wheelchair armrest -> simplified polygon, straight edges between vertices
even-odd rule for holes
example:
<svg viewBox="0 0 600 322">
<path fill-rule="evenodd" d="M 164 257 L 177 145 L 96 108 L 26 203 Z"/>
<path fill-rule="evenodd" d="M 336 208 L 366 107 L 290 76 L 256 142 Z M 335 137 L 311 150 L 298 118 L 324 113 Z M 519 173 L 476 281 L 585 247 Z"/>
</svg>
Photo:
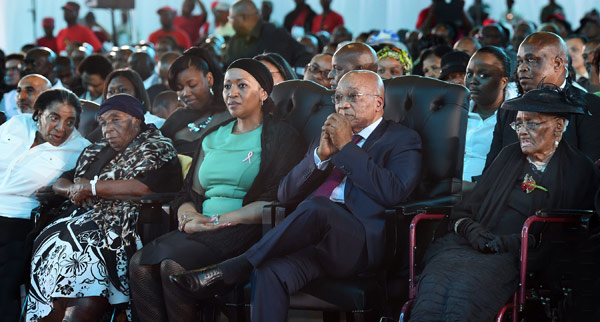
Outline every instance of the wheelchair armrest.
<svg viewBox="0 0 600 322">
<path fill-rule="evenodd" d="M 535 223 L 570 223 L 574 224 L 578 223 L 585 222 L 596 212 L 592 210 L 554 209 L 545 210 L 543 209 L 536 211 L 536 214 L 527 218 L 522 227 L 521 234 L 520 270 L 520 280 L 518 306 L 520 312 L 523 311 L 526 299 L 526 284 L 527 262 L 529 247 L 529 233 L 531 226 Z"/>
<path fill-rule="evenodd" d="M 460 198 L 456 196 L 444 196 L 440 197 L 429 199 L 413 201 L 393 207 L 399 215 L 407 215 L 411 216 L 420 213 L 422 209 L 426 208 L 430 208 L 434 209 L 438 206 L 440 210 L 447 207 L 450 207 L 458 202 Z M 443 212 L 446 213 L 446 211 Z"/>
<path fill-rule="evenodd" d="M 570 217 L 579 216 L 583 219 L 588 219 L 596 213 L 592 210 L 567 209 L 541 209 L 535 212 L 535 216 L 545 218 L 563 218 Z"/>
<path fill-rule="evenodd" d="M 147 194 L 142 196 L 140 202 L 143 204 L 163 204 L 168 203 L 172 201 L 177 197 L 178 193 L 176 192 L 171 192 L 167 193 L 157 193 Z"/>
</svg>

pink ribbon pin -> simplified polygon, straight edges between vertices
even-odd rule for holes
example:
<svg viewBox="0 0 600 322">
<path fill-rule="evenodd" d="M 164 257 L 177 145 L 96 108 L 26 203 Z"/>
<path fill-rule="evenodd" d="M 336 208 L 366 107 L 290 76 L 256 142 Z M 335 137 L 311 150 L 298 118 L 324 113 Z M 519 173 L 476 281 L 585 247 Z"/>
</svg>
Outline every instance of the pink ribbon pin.
<svg viewBox="0 0 600 322">
<path fill-rule="evenodd" d="M 253 156 L 253 152 L 251 150 L 248 154 L 248 155 L 244 160 L 243 158 L 242 162 L 248 161 L 250 165 L 251 163 L 251 157 Z"/>
</svg>

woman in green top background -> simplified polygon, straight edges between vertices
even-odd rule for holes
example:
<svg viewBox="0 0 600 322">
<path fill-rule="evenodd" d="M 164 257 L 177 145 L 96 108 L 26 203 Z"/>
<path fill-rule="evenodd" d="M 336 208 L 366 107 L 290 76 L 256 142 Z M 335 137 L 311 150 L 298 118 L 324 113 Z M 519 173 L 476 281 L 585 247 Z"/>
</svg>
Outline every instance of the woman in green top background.
<svg viewBox="0 0 600 322">
<path fill-rule="evenodd" d="M 273 117 L 274 105 L 269 96 L 273 87 L 273 79 L 267 67 L 254 59 L 239 59 L 230 65 L 225 75 L 223 97 L 232 119 L 224 122 L 207 132 L 195 156 L 181 193 L 171 206 L 177 211 L 179 230 L 166 234 L 144 247 L 134 255 L 130 264 L 132 300 L 140 321 L 196 321 L 196 300 L 183 293 L 169 281 L 169 275 L 214 264 L 242 253 L 261 238 L 261 215 L 263 206 L 276 200 L 279 181 L 302 157 L 305 150 L 305 144 L 299 134 L 289 125 Z"/>
</svg>

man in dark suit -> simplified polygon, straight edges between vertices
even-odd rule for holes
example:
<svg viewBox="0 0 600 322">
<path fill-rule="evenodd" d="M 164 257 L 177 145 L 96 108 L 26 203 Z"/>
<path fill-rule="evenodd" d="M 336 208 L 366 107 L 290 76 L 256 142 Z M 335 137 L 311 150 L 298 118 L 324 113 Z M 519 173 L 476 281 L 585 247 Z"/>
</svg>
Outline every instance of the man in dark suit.
<svg viewBox="0 0 600 322">
<path fill-rule="evenodd" d="M 284 321 L 287 316 L 289 296 L 311 281 L 321 276 L 347 277 L 378 267 L 383 259 L 385 236 L 384 229 L 385 223 L 384 210 L 406 200 L 417 184 L 421 166 L 421 141 L 417 133 L 399 124 L 383 120 L 384 88 L 381 78 L 373 71 L 350 71 L 340 79 L 334 97 L 336 113 L 330 115 L 324 123 L 319 141 L 312 144 L 306 156 L 281 182 L 277 196 L 284 205 L 291 206 L 300 202 L 296 210 L 244 254 L 213 267 L 173 277 L 175 283 L 202 296 L 209 296 L 225 284 L 234 284 L 255 269 L 252 296 L 252 321 Z"/>
<path fill-rule="evenodd" d="M 586 107 L 591 115 L 579 115 L 572 117 L 563 136 L 572 146 L 576 147 L 594 160 L 600 159 L 600 97 L 583 91 L 573 86 L 567 78 L 568 51 L 565 43 L 557 34 L 546 32 L 537 32 L 526 37 L 519 47 L 517 55 L 517 75 L 519 84 L 524 92 L 537 88 L 543 84 L 551 84 L 560 87 L 568 96 L 572 95 L 582 97 L 587 103 Z M 505 146 L 518 141 L 515 131 L 510 127 L 510 123 L 514 122 L 516 117 L 516 111 L 510 111 L 499 108 L 497 115 L 497 122 L 494 130 L 492 144 L 486 160 L 485 170 Z"/>
</svg>

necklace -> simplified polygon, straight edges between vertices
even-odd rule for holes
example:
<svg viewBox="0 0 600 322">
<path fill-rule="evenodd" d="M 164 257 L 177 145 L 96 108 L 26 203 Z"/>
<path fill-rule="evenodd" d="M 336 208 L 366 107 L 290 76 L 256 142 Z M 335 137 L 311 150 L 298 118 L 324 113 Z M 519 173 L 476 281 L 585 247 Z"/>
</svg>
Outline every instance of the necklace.
<svg viewBox="0 0 600 322">
<path fill-rule="evenodd" d="M 208 124 L 212 121 L 212 115 L 210 115 L 204 122 L 200 122 L 196 123 L 197 122 L 192 122 L 187 125 L 190 132 L 198 132 L 202 129 L 206 128 Z"/>
</svg>

